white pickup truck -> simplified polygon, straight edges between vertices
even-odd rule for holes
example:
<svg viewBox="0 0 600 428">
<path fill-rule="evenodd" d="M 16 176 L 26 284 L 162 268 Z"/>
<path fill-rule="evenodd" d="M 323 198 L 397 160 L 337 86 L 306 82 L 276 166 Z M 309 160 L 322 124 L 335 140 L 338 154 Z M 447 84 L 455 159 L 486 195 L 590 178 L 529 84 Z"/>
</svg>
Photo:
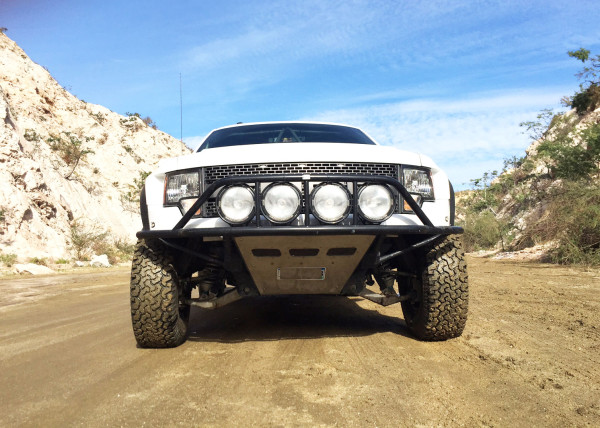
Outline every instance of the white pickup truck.
<svg viewBox="0 0 600 428">
<path fill-rule="evenodd" d="M 293 294 L 320 294 L 344 296 L 360 296 L 382 305 L 401 302 L 407 329 L 421 340 L 447 340 L 461 335 L 467 319 L 468 287 L 466 266 L 459 236 L 463 229 L 454 225 L 454 192 L 446 174 L 428 157 L 380 145 L 358 128 L 338 124 L 297 122 L 268 122 L 229 126 L 212 131 L 193 154 L 161 161 L 158 169 L 147 178 L 140 199 L 143 228 L 137 233 L 138 241 L 132 265 L 131 282 L 131 313 L 135 338 L 141 347 L 174 347 L 186 341 L 190 307 L 217 308 L 247 296 Z"/>
</svg>

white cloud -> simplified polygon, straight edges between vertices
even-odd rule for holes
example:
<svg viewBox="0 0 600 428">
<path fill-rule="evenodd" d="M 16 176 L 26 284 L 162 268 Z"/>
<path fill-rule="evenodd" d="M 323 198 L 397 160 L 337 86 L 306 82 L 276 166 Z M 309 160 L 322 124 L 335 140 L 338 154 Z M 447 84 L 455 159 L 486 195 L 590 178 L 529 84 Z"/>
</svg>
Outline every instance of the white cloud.
<svg viewBox="0 0 600 428">
<path fill-rule="evenodd" d="M 556 102 L 565 91 L 555 89 L 541 91 L 513 91 L 509 93 L 484 93 L 457 100 L 431 99 L 415 100 L 349 109 L 325 111 L 302 119 L 353 124 L 360 127 L 382 144 L 423 153 L 431 157 L 447 172 L 457 188 L 464 188 L 470 179 L 480 177 L 486 170 L 502 168 L 502 159 L 515 155 L 522 156 L 529 143 L 528 137 L 522 133 L 519 123 L 534 119 L 541 108 L 555 106 Z"/>
<path fill-rule="evenodd" d="M 563 15 L 573 9 L 558 2 L 542 3 L 484 1 L 475 5 L 470 1 L 451 1 L 443 0 L 426 2 L 358 0 L 353 1 L 335 0 L 327 1 L 308 0 L 301 2 L 243 2 L 227 12 L 228 20 L 218 25 L 199 28 L 197 44 L 179 53 L 178 66 L 189 80 L 188 89 L 193 90 L 198 99 L 209 99 L 215 104 L 232 105 L 253 96 L 279 100 L 291 93 L 297 102 L 320 85 L 327 90 L 348 94 L 358 87 L 374 92 L 365 102 L 394 98 L 394 93 L 408 98 L 416 95 L 416 87 L 424 94 L 450 94 L 457 86 L 504 87 L 503 81 L 520 81 L 524 85 L 537 84 L 537 77 L 561 69 L 572 62 L 565 56 L 564 63 L 556 63 L 556 51 L 563 52 L 573 47 L 563 31 L 555 30 L 564 27 Z M 588 28 L 590 19 L 584 16 Z M 332 85 L 323 85 L 329 79 Z"/>
<path fill-rule="evenodd" d="M 569 9 L 561 6 L 559 14 L 524 2 L 490 2 L 484 7 L 475 7 L 471 1 L 390 2 L 380 1 L 331 1 L 307 0 L 302 2 L 277 2 L 261 3 L 249 2 L 230 12 L 230 23 L 218 31 L 203 35 L 206 41 L 186 51 L 184 64 L 196 68 L 237 65 L 255 66 L 264 70 L 275 64 L 288 65 L 302 63 L 311 58 L 319 58 L 323 61 L 329 61 L 331 55 L 337 55 L 334 61 L 347 60 L 355 55 L 358 59 L 371 58 L 378 64 L 386 62 L 386 66 L 409 67 L 428 65 L 435 67 L 450 59 L 453 63 L 480 64 L 501 57 L 530 54 L 540 50 L 540 39 L 545 41 L 542 47 L 553 52 L 558 42 L 564 43 L 562 34 L 547 31 L 561 23 L 561 15 Z M 492 26 L 494 31 L 488 31 L 487 26 Z M 498 25 L 506 21 L 511 25 Z"/>
<path fill-rule="evenodd" d="M 299 65 L 304 68 L 333 63 L 372 61 L 380 63 L 381 52 L 389 52 L 382 56 L 392 64 L 437 63 L 442 55 L 446 57 L 454 56 L 457 51 L 470 51 L 472 43 L 481 44 L 483 36 L 469 37 L 468 33 L 432 38 L 433 30 L 446 23 L 450 15 L 463 7 L 457 2 L 440 7 L 408 3 L 361 1 L 307 1 L 298 3 L 276 2 L 268 5 L 249 3 L 232 12 L 238 25 L 224 28 L 223 33 L 206 34 L 207 41 L 185 51 L 181 63 L 184 68 L 195 70 L 205 70 L 220 69 L 226 72 L 232 70 L 246 74 L 272 75 Z"/>
<path fill-rule="evenodd" d="M 266 31 L 253 29 L 239 35 L 231 37 L 216 39 L 191 49 L 186 56 L 185 65 L 192 68 L 210 69 L 228 65 L 232 62 L 237 61 L 241 58 L 246 60 L 250 57 L 259 57 L 265 55 L 278 48 L 282 39 L 287 37 L 281 30 L 273 31 Z"/>
</svg>

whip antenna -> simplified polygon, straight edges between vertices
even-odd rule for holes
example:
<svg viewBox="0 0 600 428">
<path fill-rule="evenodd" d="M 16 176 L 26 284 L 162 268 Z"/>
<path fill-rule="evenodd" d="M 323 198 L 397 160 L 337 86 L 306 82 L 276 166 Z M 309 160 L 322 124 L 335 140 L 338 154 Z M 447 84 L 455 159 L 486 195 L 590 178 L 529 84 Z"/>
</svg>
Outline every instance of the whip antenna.
<svg viewBox="0 0 600 428">
<path fill-rule="evenodd" d="M 180 101 L 180 141 L 182 145 L 182 152 L 185 153 L 183 145 L 183 140 L 182 136 L 183 132 L 182 133 L 183 125 L 183 117 L 182 110 L 183 112 L 182 105 L 182 81 L 181 72 L 180 74 Z"/>
</svg>

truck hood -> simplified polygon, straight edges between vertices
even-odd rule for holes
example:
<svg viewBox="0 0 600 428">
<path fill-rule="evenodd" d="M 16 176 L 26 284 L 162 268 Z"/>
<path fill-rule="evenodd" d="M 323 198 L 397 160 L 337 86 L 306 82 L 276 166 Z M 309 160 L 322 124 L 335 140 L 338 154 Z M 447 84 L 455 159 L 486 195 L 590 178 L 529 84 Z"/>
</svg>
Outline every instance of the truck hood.
<svg viewBox="0 0 600 428">
<path fill-rule="evenodd" d="M 354 144 L 330 143 L 297 143 L 281 144 L 272 144 L 237 146 L 207 149 L 200 152 L 175 158 L 161 160 L 159 164 L 159 172 L 165 172 L 198 167 L 239 164 L 276 163 L 299 162 L 342 162 L 365 163 L 385 163 L 400 164 L 438 168 L 428 157 L 386 146 Z"/>
</svg>

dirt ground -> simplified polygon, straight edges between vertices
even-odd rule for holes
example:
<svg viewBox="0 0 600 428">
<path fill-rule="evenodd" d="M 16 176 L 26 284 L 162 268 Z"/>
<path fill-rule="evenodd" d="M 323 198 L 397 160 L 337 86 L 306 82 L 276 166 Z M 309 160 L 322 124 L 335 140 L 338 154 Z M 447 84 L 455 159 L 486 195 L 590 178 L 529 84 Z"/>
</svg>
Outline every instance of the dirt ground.
<svg viewBox="0 0 600 428">
<path fill-rule="evenodd" d="M 442 343 L 421 343 L 408 335 L 399 304 L 384 308 L 357 298 L 313 297 L 273 297 L 242 300 L 216 311 L 192 309 L 190 340 L 178 348 L 163 350 L 137 349 L 129 322 L 128 269 L 0 280 L 0 426 L 425 426 L 600 426 L 600 271 L 469 257 L 470 315 L 463 337 Z"/>
</svg>

